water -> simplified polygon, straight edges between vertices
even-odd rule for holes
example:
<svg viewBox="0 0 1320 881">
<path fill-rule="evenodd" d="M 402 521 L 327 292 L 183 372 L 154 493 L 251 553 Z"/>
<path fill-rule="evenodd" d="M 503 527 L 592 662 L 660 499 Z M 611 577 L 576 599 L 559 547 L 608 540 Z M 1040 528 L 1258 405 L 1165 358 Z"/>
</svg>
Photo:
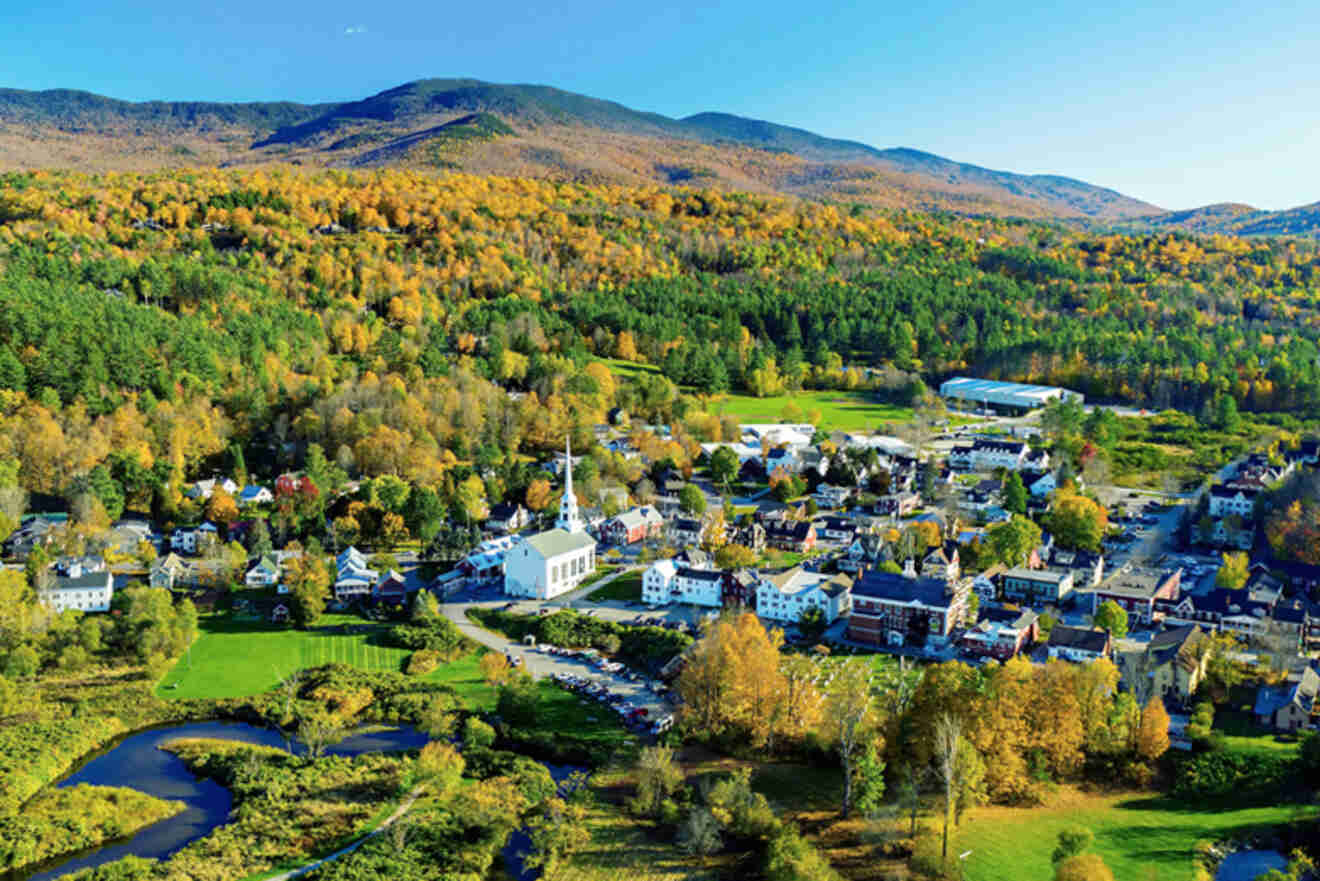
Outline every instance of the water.
<svg viewBox="0 0 1320 881">
<path fill-rule="evenodd" d="M 516 881 L 535 881 L 541 877 L 542 872 L 541 868 L 530 868 L 525 865 L 525 858 L 530 855 L 531 839 L 525 828 L 520 827 L 512 832 L 507 843 L 501 851 L 506 873 Z M 574 772 L 587 770 L 578 766 L 544 764 L 556 784 L 560 784 L 562 793 L 562 784 Z"/>
<path fill-rule="evenodd" d="M 1214 881 L 1253 881 L 1260 875 L 1271 869 L 1284 869 L 1288 866 L 1286 857 L 1277 851 L 1265 850 L 1248 850 L 1230 854 L 1221 862 Z"/>
<path fill-rule="evenodd" d="M 228 790 L 211 780 L 195 778 L 179 758 L 159 746 L 179 738 L 203 738 L 229 740 L 286 749 L 289 745 L 281 734 L 242 723 L 200 722 L 151 729 L 130 736 L 89 760 L 57 786 L 61 788 L 83 784 L 131 788 L 163 799 L 181 801 L 188 806 L 182 813 L 139 830 L 132 838 L 93 849 L 71 857 L 63 856 L 33 872 L 5 875 L 6 881 L 42 881 L 130 856 L 164 859 L 227 821 L 234 800 Z M 365 753 L 417 749 L 427 742 L 426 735 L 407 727 L 357 733 L 326 751 L 334 755 L 353 756 Z M 294 752 L 303 752 L 301 745 L 294 744 Z"/>
</svg>

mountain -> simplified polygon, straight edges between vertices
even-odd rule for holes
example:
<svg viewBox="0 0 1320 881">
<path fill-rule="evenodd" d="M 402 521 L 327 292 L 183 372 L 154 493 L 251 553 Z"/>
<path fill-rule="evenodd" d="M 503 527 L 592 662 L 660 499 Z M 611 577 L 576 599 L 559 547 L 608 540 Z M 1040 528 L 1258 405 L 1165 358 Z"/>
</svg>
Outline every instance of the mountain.
<svg viewBox="0 0 1320 881">
<path fill-rule="evenodd" d="M 394 165 L 597 182 L 678 184 L 790 195 L 853 204 L 1013 216 L 1071 218 L 1104 222 L 1163 215 L 1156 207 L 1108 189 L 1064 177 L 995 171 L 911 149 L 879 149 L 859 142 L 829 138 L 802 129 L 711 111 L 677 119 L 546 86 L 497 84 L 468 79 L 431 79 L 408 83 L 356 101 L 310 105 L 291 103 L 128 102 L 72 90 L 33 92 L 0 89 L 0 169 L 71 167 L 90 170 L 139 169 L 196 164 L 246 165 L 284 163 L 354 167 Z"/>
<path fill-rule="evenodd" d="M 1294 236 L 1320 238 L 1320 202 L 1283 210 L 1269 211 L 1238 203 L 1222 203 L 1189 210 L 1152 215 L 1141 219 L 1140 225 L 1158 229 L 1173 229 L 1202 234 L 1222 234 L 1240 236 Z"/>
</svg>

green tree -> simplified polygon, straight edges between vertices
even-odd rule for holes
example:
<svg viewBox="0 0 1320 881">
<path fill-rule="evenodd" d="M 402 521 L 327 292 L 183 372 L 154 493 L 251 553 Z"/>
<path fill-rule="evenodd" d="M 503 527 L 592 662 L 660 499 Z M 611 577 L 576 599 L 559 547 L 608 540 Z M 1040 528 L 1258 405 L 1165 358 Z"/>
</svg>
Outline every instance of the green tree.
<svg viewBox="0 0 1320 881">
<path fill-rule="evenodd" d="M 803 610 L 798 619 L 797 626 L 803 637 L 813 641 L 818 641 L 824 634 L 828 625 L 823 610 L 815 606 L 809 606 Z"/>
<path fill-rule="evenodd" d="M 1115 640 L 1127 636 L 1129 623 L 1127 612 L 1116 602 L 1111 599 L 1101 604 L 1093 617 L 1093 625 L 1107 631 Z"/>
<path fill-rule="evenodd" d="M 1010 520 L 991 527 L 987 532 L 987 544 L 995 558 L 1009 566 L 1019 566 L 1025 563 L 1033 549 L 1041 545 L 1042 531 L 1035 522 L 1023 516 L 1015 514 Z"/>
<path fill-rule="evenodd" d="M 739 469 L 739 459 L 733 449 L 727 446 L 719 446 L 710 456 L 708 467 L 714 484 L 728 488 L 729 483 L 737 476 Z"/>
<path fill-rule="evenodd" d="M 1028 493 L 1020 475 L 1017 471 L 1011 471 L 1004 481 L 1003 488 L 1004 509 L 1014 514 L 1025 515 L 1027 508 Z"/>
<path fill-rule="evenodd" d="M 1076 824 L 1065 828 L 1059 832 L 1057 845 L 1052 856 L 1052 862 L 1056 865 L 1089 849 L 1094 842 L 1094 833 L 1088 828 Z"/>
<path fill-rule="evenodd" d="M 1047 526 L 1058 544 L 1066 548 L 1098 550 L 1108 526 L 1108 512 L 1093 500 L 1074 492 L 1056 492 L 1054 504 L 1048 516 Z"/>
<path fill-rule="evenodd" d="M 680 508 L 686 513 L 692 516 L 700 516 L 706 511 L 707 503 L 704 495 L 699 488 L 692 484 L 685 484 L 680 490 L 678 496 Z"/>
<path fill-rule="evenodd" d="M 629 804 L 631 812 L 639 816 L 658 818 L 662 815 L 664 803 L 674 797 L 683 787 L 683 773 L 674 761 L 673 750 L 665 746 L 649 746 L 642 749 L 634 769 L 634 778 L 636 782 L 636 792 Z"/>
<path fill-rule="evenodd" d="M 1222 563 L 1216 575 L 1216 587 L 1234 590 L 1244 587 L 1249 575 L 1249 560 L 1247 554 L 1242 552 L 1222 553 Z"/>
<path fill-rule="evenodd" d="M 298 627 L 305 628 L 315 623 L 324 612 L 329 596 L 331 576 L 325 561 L 318 556 L 305 554 L 300 558 L 293 558 L 286 569 L 285 582 L 289 589 L 291 619 Z"/>
</svg>

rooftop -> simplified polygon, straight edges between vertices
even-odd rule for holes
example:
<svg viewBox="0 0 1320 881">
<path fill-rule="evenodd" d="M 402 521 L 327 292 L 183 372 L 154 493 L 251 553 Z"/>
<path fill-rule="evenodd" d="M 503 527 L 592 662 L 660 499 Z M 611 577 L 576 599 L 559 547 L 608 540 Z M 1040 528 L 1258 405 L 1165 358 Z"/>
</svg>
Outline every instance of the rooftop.
<svg viewBox="0 0 1320 881">
<path fill-rule="evenodd" d="M 544 557 L 550 558 L 595 546 L 597 542 L 589 535 L 582 532 L 571 533 L 562 529 L 554 529 L 536 534 L 522 539 Z"/>
</svg>

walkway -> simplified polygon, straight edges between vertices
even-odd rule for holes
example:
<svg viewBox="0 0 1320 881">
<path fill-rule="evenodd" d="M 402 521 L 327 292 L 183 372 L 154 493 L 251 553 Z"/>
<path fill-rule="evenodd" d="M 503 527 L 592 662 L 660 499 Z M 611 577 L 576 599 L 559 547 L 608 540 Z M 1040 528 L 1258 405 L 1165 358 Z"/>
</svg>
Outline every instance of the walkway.
<svg viewBox="0 0 1320 881">
<path fill-rule="evenodd" d="M 285 881 L 305 875 L 327 863 L 332 862 L 355 851 L 371 838 L 384 832 L 403 816 L 413 805 L 421 793 L 421 787 L 413 790 L 394 812 L 375 829 L 349 845 L 319 860 L 290 871 L 267 878 L 265 881 Z"/>
</svg>

